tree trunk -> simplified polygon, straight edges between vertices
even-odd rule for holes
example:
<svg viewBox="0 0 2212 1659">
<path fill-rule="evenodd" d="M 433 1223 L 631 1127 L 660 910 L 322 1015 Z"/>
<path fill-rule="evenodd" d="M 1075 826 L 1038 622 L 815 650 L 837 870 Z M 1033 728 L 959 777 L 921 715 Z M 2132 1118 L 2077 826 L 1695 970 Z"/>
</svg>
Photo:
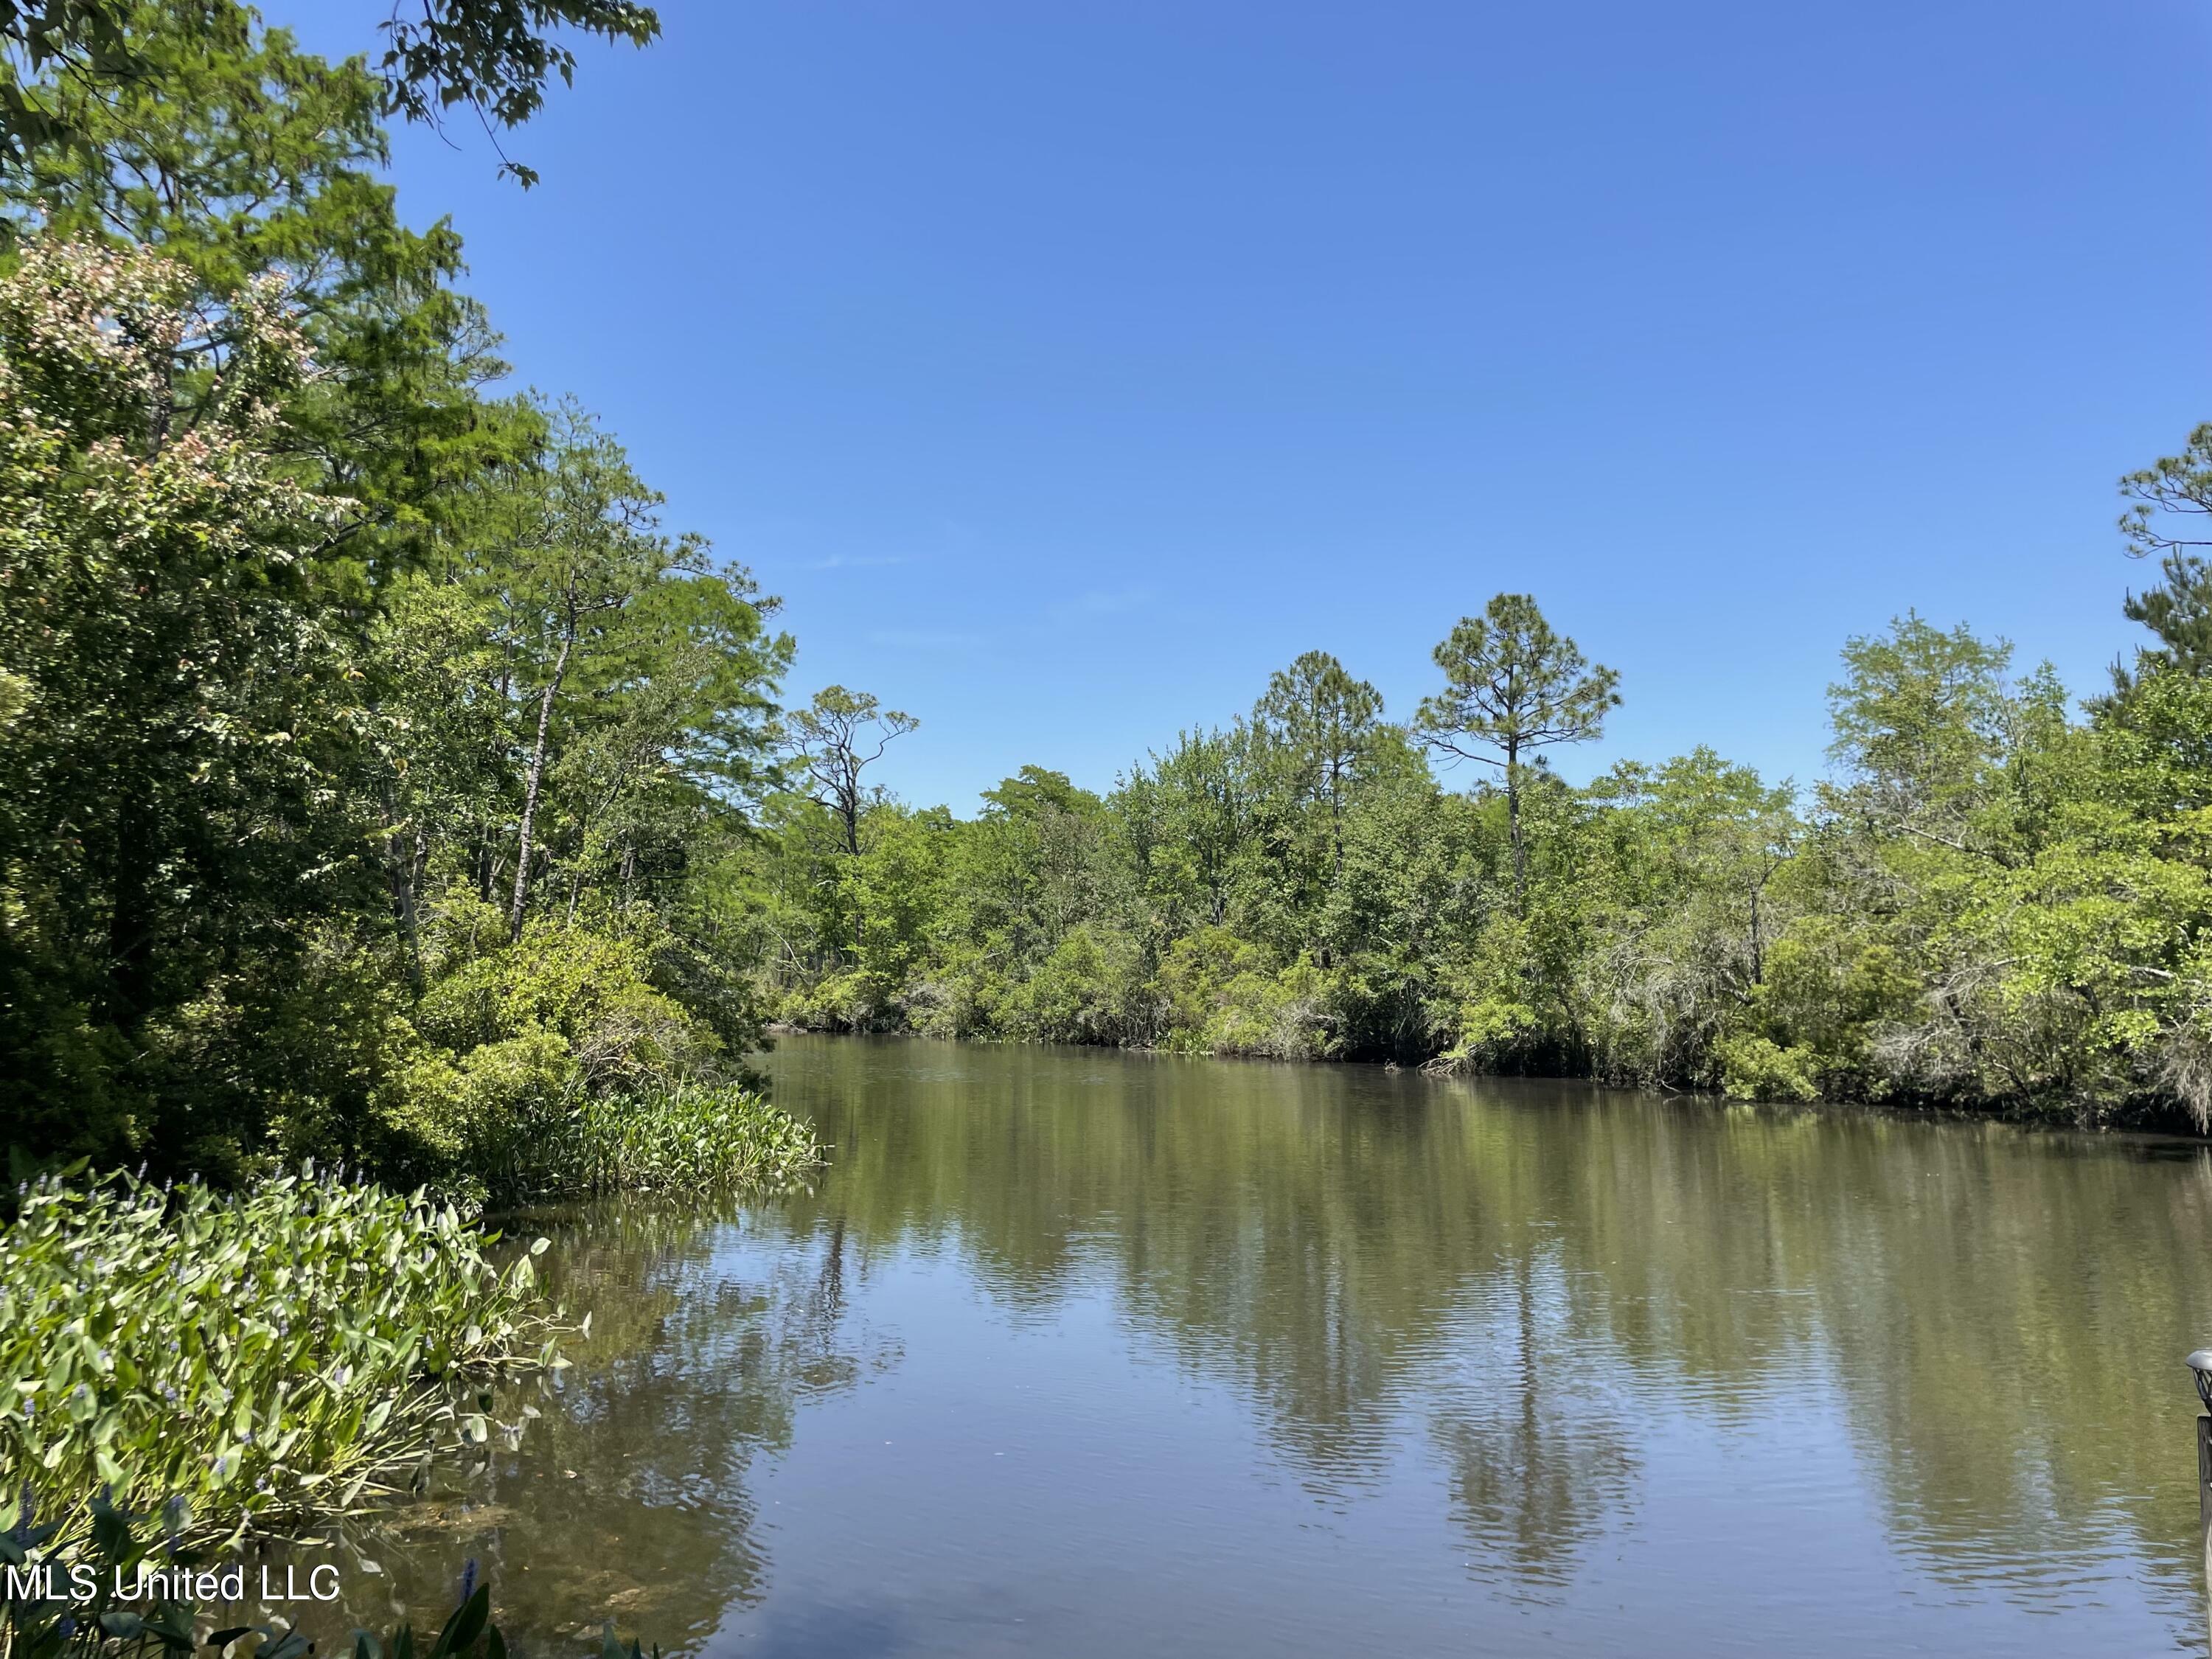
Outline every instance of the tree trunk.
<svg viewBox="0 0 2212 1659">
<path fill-rule="evenodd" d="M 154 972 L 153 936 L 155 925 L 151 896 L 154 872 L 152 830 L 139 813 L 129 813 L 123 820 L 118 842 L 119 860 L 113 884 L 107 939 L 108 995 L 114 1023 L 127 1031 L 135 1031 L 151 1007 Z"/>
<path fill-rule="evenodd" d="M 385 825 L 385 863 L 394 919 L 399 932 L 410 990 L 419 997 L 423 988 L 419 939 L 418 887 L 423 857 L 424 831 L 418 822 L 410 838 L 407 834 L 398 800 L 388 777 L 381 789 Z"/>
<path fill-rule="evenodd" d="M 1520 813 L 1520 785 L 1517 760 L 1518 744 L 1510 744 L 1507 749 L 1506 777 L 1509 814 L 1509 823 L 1514 875 L 1516 915 L 1525 909 L 1525 856 Z"/>
<path fill-rule="evenodd" d="M 1332 846 L 1334 872 L 1336 881 L 1340 884 L 1343 873 L 1343 850 L 1341 835 L 1340 795 L 1341 792 L 1341 763 L 1338 757 L 1333 756 L 1331 760 L 1330 793 L 1332 814 Z"/>
<path fill-rule="evenodd" d="M 398 850 L 394 876 L 396 916 L 400 929 L 410 988 L 418 996 L 425 987 L 422 964 L 417 891 L 418 854 L 422 839 L 419 830 L 412 846 Z"/>
<path fill-rule="evenodd" d="M 845 833 L 846 849 L 849 856 L 857 858 L 860 854 L 857 827 L 860 811 L 859 786 L 859 767 L 848 755 L 842 761 L 836 792 L 838 811 Z"/>
<path fill-rule="evenodd" d="M 542 697 L 533 748 L 526 779 L 526 793 L 519 833 L 518 862 L 510 913 L 510 939 L 519 939 L 523 927 L 530 887 L 534 823 L 541 792 L 553 705 L 564 676 L 574 636 L 574 612 L 572 608 L 569 625 Z"/>
<path fill-rule="evenodd" d="M 845 833 L 847 852 L 849 858 L 857 860 L 860 852 L 858 838 L 859 798 L 858 767 L 851 767 L 847 774 L 845 781 L 838 793 L 839 811 Z M 865 942 L 866 918 L 863 907 L 855 896 L 851 909 L 852 930 L 852 957 L 857 963 Z M 848 875 L 857 874 L 848 868 Z"/>
</svg>

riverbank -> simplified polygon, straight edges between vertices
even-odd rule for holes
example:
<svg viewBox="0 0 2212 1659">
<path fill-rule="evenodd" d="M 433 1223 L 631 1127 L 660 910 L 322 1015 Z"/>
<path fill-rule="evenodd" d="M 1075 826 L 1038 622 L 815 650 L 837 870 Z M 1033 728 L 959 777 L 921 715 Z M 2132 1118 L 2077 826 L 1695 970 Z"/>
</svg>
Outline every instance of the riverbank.
<svg viewBox="0 0 2212 1659">
<path fill-rule="evenodd" d="M 951 1032 L 884 1019 L 841 1025 L 778 1020 L 768 1028 L 772 1035 L 787 1037 L 880 1038 L 1023 1047 L 1088 1048 L 1124 1054 L 1308 1065 L 1339 1065 L 1475 1080 L 1484 1079 L 1587 1085 L 1662 1098 L 1689 1098 L 1723 1103 L 1870 1110 L 1929 1121 L 1997 1122 L 2067 1129 L 2110 1130 L 2202 1144 L 2209 1131 L 2180 1103 L 2154 1099 L 2127 1115 L 2100 1112 L 2087 1102 L 2078 1111 L 2021 1097 L 1990 1097 L 1956 1091 L 1947 1095 L 1868 1089 L 1824 1095 L 1810 1086 L 1800 1061 L 1786 1053 L 1753 1053 L 1742 1070 L 1721 1079 L 1671 1081 L 1583 1069 L 1487 1064 L 1477 1054 L 1433 1050 L 1401 1056 L 1328 1052 L 1324 1043 L 1230 1040 L 1212 1047 L 1185 1036 L 1158 1041 L 1092 1041 L 1051 1036 L 1001 1035 L 991 1030 Z"/>
<path fill-rule="evenodd" d="M 465 1181 L 405 1194 L 308 1166 L 231 1191 L 195 1182 L 156 1185 L 121 1173 L 98 1181 L 47 1176 L 22 1188 L 0 1237 L 0 1528 L 58 1527 L 59 1546 L 81 1537 L 100 1494 L 126 1512 L 165 1514 L 186 1537 L 212 1543 L 342 1516 L 402 1483 L 433 1457 L 519 1428 L 494 1421 L 480 1385 L 504 1374 L 558 1370 L 565 1315 L 539 1291 L 534 1265 L 544 1238 L 516 1255 L 483 1219 L 485 1195 L 507 1205 L 617 1194 L 785 1190 L 822 1160 L 811 1127 L 749 1091 L 692 1088 L 584 1104 L 545 1124 L 509 1123 L 500 1138 L 508 1155 L 476 1166 Z"/>
</svg>

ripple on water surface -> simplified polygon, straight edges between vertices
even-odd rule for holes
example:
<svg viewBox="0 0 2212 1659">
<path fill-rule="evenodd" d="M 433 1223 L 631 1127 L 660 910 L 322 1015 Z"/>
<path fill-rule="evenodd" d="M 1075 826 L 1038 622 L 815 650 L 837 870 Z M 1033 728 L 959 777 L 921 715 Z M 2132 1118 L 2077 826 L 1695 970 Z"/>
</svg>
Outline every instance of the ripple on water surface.
<svg viewBox="0 0 2212 1659">
<path fill-rule="evenodd" d="M 1838 1113 L 1741 1109 L 1540 1083 L 1454 1083 L 1356 1067 L 1293 1067 L 1047 1049 L 802 1038 L 772 1058 L 779 1097 L 816 1117 L 836 1159 L 815 1194 L 744 1209 L 594 1212 L 558 1240 L 563 1294 L 596 1311 L 592 1340 L 517 1447 L 443 1497 L 441 1516 L 386 1522 L 386 1593 L 428 1601 L 461 1550 L 482 1554 L 525 1635 L 594 1628 L 608 1613 L 668 1647 L 736 1655 L 919 1655 L 1773 1654 L 2105 1655 L 2189 1650 L 2196 1622 L 2192 1406 L 2176 1357 L 2212 1328 L 2212 1288 L 2194 1271 L 2212 1215 L 2212 1172 L 2196 1150 Z"/>
</svg>

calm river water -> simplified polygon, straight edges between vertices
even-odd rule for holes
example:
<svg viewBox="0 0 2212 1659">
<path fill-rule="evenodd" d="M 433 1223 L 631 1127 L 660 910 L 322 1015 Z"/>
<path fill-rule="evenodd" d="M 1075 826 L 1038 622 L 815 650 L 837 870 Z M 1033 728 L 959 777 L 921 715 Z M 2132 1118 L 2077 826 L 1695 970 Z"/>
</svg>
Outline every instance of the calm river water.
<svg viewBox="0 0 2212 1659">
<path fill-rule="evenodd" d="M 814 1116 L 835 1153 L 813 1195 L 698 1213 L 608 1208 L 557 1231 L 551 1260 L 571 1310 L 592 1310 L 592 1335 L 515 1447 L 374 1542 L 381 1573 L 348 1569 L 356 1612 L 393 1596 L 427 1613 L 464 1554 L 483 1560 L 510 1628 L 540 1652 L 610 1615 L 673 1650 L 792 1659 L 899 1656 L 1299 1656 L 2128 1655 L 2186 1650 L 2203 1632 L 2194 1574 L 2193 1403 L 2180 1355 L 2212 1335 L 2212 1161 L 2194 1146 L 1656 1098 L 1543 1082 L 1443 1082 L 1410 1073 L 896 1041 L 787 1039 L 771 1060 L 779 1098 Z"/>
</svg>

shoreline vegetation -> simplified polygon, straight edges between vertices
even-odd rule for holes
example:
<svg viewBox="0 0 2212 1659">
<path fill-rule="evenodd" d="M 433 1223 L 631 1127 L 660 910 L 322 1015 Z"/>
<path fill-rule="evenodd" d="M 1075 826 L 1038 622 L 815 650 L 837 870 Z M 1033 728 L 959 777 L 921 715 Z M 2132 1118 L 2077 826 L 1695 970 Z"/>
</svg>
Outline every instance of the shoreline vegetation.
<svg viewBox="0 0 2212 1659">
<path fill-rule="evenodd" d="M 439 1449 L 484 1442 L 495 1427 L 465 1390 L 499 1375 L 557 1368 L 562 1310 L 544 1306 L 534 1272 L 543 1238 L 503 1267 L 489 1253 L 497 1240 L 462 1208 L 303 1170 L 225 1194 L 191 1182 L 168 1189 L 128 1177 L 85 1188 L 51 1176 L 24 1187 L 0 1243 L 0 1534 L 45 1528 L 60 1548 L 83 1544 L 97 1502 L 163 1518 L 164 1534 L 189 1546 L 228 1547 L 248 1534 L 342 1515 L 398 1487 Z"/>
<path fill-rule="evenodd" d="M 494 1422 L 476 1383 L 516 1372 L 558 1370 L 564 1315 L 538 1291 L 533 1261 L 549 1247 L 542 1237 L 502 1267 L 482 1209 L 629 1194 L 789 1189 L 823 1158 L 811 1127 L 745 1089 L 678 1086 L 644 1095 L 571 1102 L 552 1115 L 511 1122 L 497 1144 L 462 1146 L 441 1161 L 441 1188 L 401 1194 L 343 1170 L 270 1175 L 227 1190 L 196 1180 L 155 1184 L 126 1172 L 88 1179 L 80 1166 L 21 1182 L 0 1231 L 0 1536 L 40 1529 L 68 1548 L 82 1544 L 98 1504 L 164 1517 L 170 1541 L 199 1546 L 334 1518 L 396 1490 L 435 1457 L 522 1428 Z"/>
<path fill-rule="evenodd" d="M 549 1246 L 542 1237 L 505 1264 L 474 1202 L 405 1194 L 310 1166 L 226 1192 L 197 1182 L 156 1185 L 125 1173 L 89 1182 L 76 1169 L 21 1183 L 0 1236 L 0 1555 L 66 1565 L 89 1547 L 104 1509 L 159 1516 L 168 1549 L 206 1550 L 319 1526 L 400 1491 L 437 1459 L 523 1433 L 526 1423 L 495 1421 L 487 1385 L 496 1378 L 565 1369 L 558 1339 L 573 1328 L 538 1288 L 534 1261 Z M 515 1203 L 606 1194 L 787 1188 L 821 1158 L 811 1129 L 755 1096 L 735 1091 L 679 1090 L 614 1108 L 588 1103 L 560 1126 L 542 1126 L 529 1154 L 466 1184 Z"/>
<path fill-rule="evenodd" d="M 2086 702 L 1999 641 L 1914 616 L 1846 642 L 1831 699 L 1832 773 L 1802 788 L 1698 748 L 1569 783 L 1553 766 L 1638 691 L 1557 629 L 1533 595 L 1501 592 L 1443 629 L 1426 695 L 1401 710 L 1325 650 L 1297 655 L 1226 724 L 1189 727 L 1097 793 L 1033 763 L 987 791 L 975 817 L 892 799 L 871 769 L 921 723 L 868 691 L 834 685 L 787 704 L 795 644 L 750 572 L 676 528 L 618 442 L 572 401 L 502 394 L 499 337 L 466 293 L 458 234 L 404 225 L 382 169 L 393 68 L 320 59 L 241 6 L 151 0 L 120 11 L 112 84 L 33 63 L 24 94 L 54 109 L 0 183 L 0 1127 L 21 1169 L 132 1167 L 237 1187 L 307 1159 L 495 1202 L 657 1182 L 650 1165 L 803 1164 L 802 1133 L 755 1101 L 766 1024 L 1443 1066 L 1783 1100 L 1828 1099 L 2203 1129 L 2212 1103 L 2212 579 L 2198 532 L 2212 501 L 2212 427 L 2123 483 L 2122 550 L 2154 562 L 2158 583 L 2124 603 L 2144 642 Z"/>
<path fill-rule="evenodd" d="M 1500 594 L 1435 648 L 1441 686 L 1396 723 L 1373 688 L 1321 651 L 1297 658 L 1229 726 L 1185 731 L 1099 795 L 1037 765 L 1004 781 L 970 820 L 866 787 L 863 770 L 915 722 L 835 687 L 797 724 L 811 793 L 772 802 L 758 878 L 769 1006 L 792 1029 L 1054 1042 L 1287 1060 L 1369 1060 L 1789 1103 L 1821 1101 L 2204 1133 L 2212 1118 L 2212 568 L 2197 550 L 2212 501 L 2212 425 L 2176 454 L 2121 481 L 2125 550 L 2155 561 L 2161 581 L 2121 606 L 2150 635 L 2097 695 L 2078 703 L 2046 665 L 2016 673 L 2012 645 L 1906 613 L 1881 634 L 1847 640 L 1830 701 L 1832 774 L 1806 788 L 1771 782 L 1705 748 L 1657 763 L 1624 760 L 1579 787 L 1551 769 L 1547 750 L 1597 738 L 1622 690 L 1523 595 Z"/>
<path fill-rule="evenodd" d="M 589 414 L 568 401 L 502 392 L 499 336 L 465 292 L 459 235 L 404 224 L 387 180 L 386 113 L 434 120 L 458 98 L 496 127 L 516 125 L 574 62 L 559 27 L 646 46 L 658 21 L 624 0 L 556 0 L 523 24 L 472 0 L 386 26 L 384 58 L 323 59 L 232 0 L 106 0 L 0 24 L 0 1134 L 16 1182 L 0 1244 L 0 1535 L 81 1543 L 100 1498 L 202 1540 L 342 1513 L 435 1450 L 501 1431 L 469 1398 L 477 1378 L 561 1361 L 528 1257 L 498 1267 L 483 1210 L 603 1194 L 787 1187 L 821 1159 L 811 1130 L 761 1097 L 759 988 L 729 943 L 742 902 L 734 871 L 777 772 L 779 690 L 793 648 L 748 571 L 660 523 L 661 500 Z"/>
<path fill-rule="evenodd" d="M 76 1170 L 23 1182 L 0 1235 L 0 1539 L 40 1535 L 64 1553 L 83 1546 L 100 1504 L 161 1518 L 170 1544 L 208 1548 L 329 1521 L 403 1488 L 435 1458 L 522 1432 L 523 1424 L 495 1422 L 483 1385 L 499 1376 L 559 1370 L 566 1315 L 539 1291 L 533 1262 L 549 1246 L 542 1237 L 504 1266 L 474 1196 L 489 1191 L 509 1205 L 584 1196 L 788 1188 L 821 1159 L 811 1130 L 754 1094 L 690 1088 L 630 1102 L 586 1103 L 559 1124 L 537 1126 L 527 1152 L 488 1169 L 459 1200 L 386 1188 L 310 1166 L 222 1191 L 198 1182 L 156 1185 L 127 1173 L 90 1181 Z"/>
<path fill-rule="evenodd" d="M 264 1589 L 262 1574 L 249 1580 L 241 1563 L 220 1561 L 160 1524 L 162 1517 L 136 1515 L 101 1498 L 89 1505 L 90 1522 L 76 1547 L 56 1553 L 57 1528 L 23 1522 L 0 1531 L 0 1565 L 13 1587 L 0 1602 L 0 1659 L 143 1659 L 199 1651 L 259 1659 L 307 1659 L 315 1644 L 283 1619 L 219 1629 L 198 1610 L 201 1601 L 219 1595 L 234 1604 L 245 1600 L 248 1583 Z M 507 1659 L 507 1644 L 493 1617 L 491 1589 L 471 1559 L 459 1577 L 457 1604 L 434 1636 L 422 1638 L 422 1659 Z M 410 1621 L 404 1620 L 381 1638 L 360 1628 L 351 1633 L 352 1659 L 415 1659 L 418 1642 Z M 611 1621 L 605 1626 L 596 1659 L 645 1659 L 640 1639 L 623 1648 Z"/>
</svg>

